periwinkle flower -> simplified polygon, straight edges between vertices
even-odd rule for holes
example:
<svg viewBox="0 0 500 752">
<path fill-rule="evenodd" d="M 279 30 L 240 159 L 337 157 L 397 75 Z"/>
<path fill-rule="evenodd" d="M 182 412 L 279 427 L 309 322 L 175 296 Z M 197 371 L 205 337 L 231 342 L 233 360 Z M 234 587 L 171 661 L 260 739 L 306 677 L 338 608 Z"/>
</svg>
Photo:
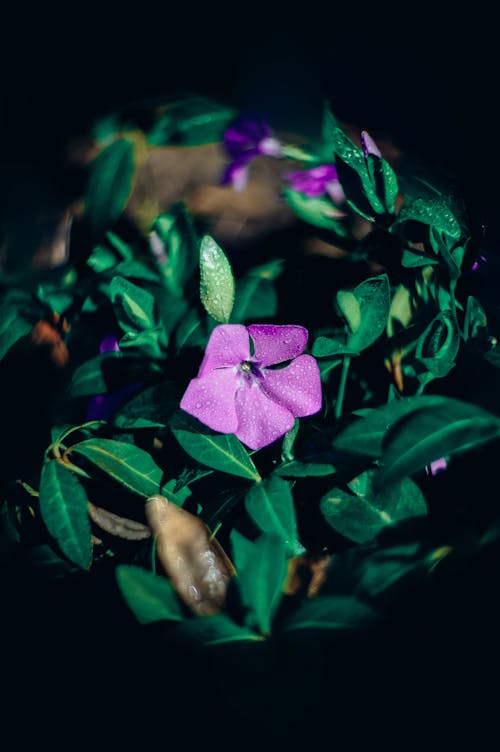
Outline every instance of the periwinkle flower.
<svg viewBox="0 0 500 752">
<path fill-rule="evenodd" d="M 246 187 L 248 180 L 248 166 L 250 161 L 259 156 L 281 157 L 282 153 L 282 146 L 279 140 L 273 136 L 270 128 L 264 120 L 260 118 L 253 119 L 242 114 L 233 124 L 226 129 L 223 139 L 223 144 L 232 161 L 225 170 L 221 179 L 221 185 L 231 184 L 235 190 L 240 191 Z"/>
<path fill-rule="evenodd" d="M 362 149 L 366 159 L 370 155 L 380 158 L 383 158 L 380 150 L 373 139 L 367 131 L 362 131 L 360 136 Z"/>
<path fill-rule="evenodd" d="M 285 176 L 290 182 L 290 188 L 303 194 L 310 198 L 316 198 L 328 194 L 333 202 L 340 205 L 345 199 L 345 195 L 339 180 L 336 167 L 332 164 L 327 165 L 322 165 L 306 170 L 287 173 Z"/>
<path fill-rule="evenodd" d="M 275 441 L 292 428 L 295 418 L 311 415 L 319 411 L 322 403 L 321 383 L 318 365 L 313 357 L 303 353 L 308 339 L 308 332 L 304 327 L 295 325 L 280 325 L 252 324 L 247 327 L 237 324 L 222 324 L 213 329 L 197 377 L 191 380 L 180 403 L 181 408 L 214 430 L 227 434 L 233 433 L 249 448 L 258 449 Z M 291 363 L 281 368 L 272 367 L 287 361 Z"/>
</svg>

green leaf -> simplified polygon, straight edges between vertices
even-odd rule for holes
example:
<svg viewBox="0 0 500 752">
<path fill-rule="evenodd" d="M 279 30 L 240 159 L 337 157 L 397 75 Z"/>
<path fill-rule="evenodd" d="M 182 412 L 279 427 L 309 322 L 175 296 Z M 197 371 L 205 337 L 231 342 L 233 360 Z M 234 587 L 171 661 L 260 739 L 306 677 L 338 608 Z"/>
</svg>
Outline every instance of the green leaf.
<svg viewBox="0 0 500 752">
<path fill-rule="evenodd" d="M 352 350 L 345 342 L 345 336 L 341 338 L 336 336 L 332 338 L 323 336 L 319 336 L 313 343 L 312 352 L 313 356 L 318 357 L 328 357 L 340 355 L 349 355 L 354 356 L 360 354 Z M 355 309 L 359 309 L 359 304 L 355 300 Z M 346 299 L 345 297 L 341 300 L 345 305 Z M 344 296 L 350 294 L 344 292 Z M 356 311 L 354 309 L 353 314 L 355 315 Z"/>
<path fill-rule="evenodd" d="M 404 416 L 424 407 L 431 409 L 446 402 L 446 398 L 433 395 L 422 395 L 394 400 L 379 408 L 372 408 L 356 413 L 360 416 L 336 436 L 333 441 L 333 449 L 371 459 L 375 459 L 381 456 L 383 439 L 391 426 Z"/>
<path fill-rule="evenodd" d="M 247 621 L 248 626 L 264 635 L 268 635 L 271 630 L 272 619 L 281 599 L 283 586 L 287 571 L 287 563 L 285 545 L 282 540 L 271 535 L 263 534 L 254 542 L 249 541 L 234 528 L 231 535 L 233 558 L 237 573 L 237 578 L 243 603 L 249 610 Z"/>
<path fill-rule="evenodd" d="M 199 616 L 184 621 L 182 625 L 182 633 L 196 641 L 197 644 L 201 643 L 208 646 L 213 646 L 236 642 L 250 642 L 262 641 L 262 637 L 249 630 L 248 628 L 237 625 L 224 613 Z"/>
<path fill-rule="evenodd" d="M 109 439 L 90 439 L 74 445 L 66 452 L 73 462 L 75 458 L 82 458 L 131 492 L 143 497 L 147 497 L 159 494 L 167 495 L 164 489 L 162 490 L 164 472 L 154 461 L 149 453 L 131 444 Z M 168 494 L 170 500 L 174 503 L 179 503 L 174 494 Z"/>
<path fill-rule="evenodd" d="M 161 372 L 159 367 L 154 364 L 146 362 L 142 358 L 120 352 L 111 352 L 102 354 L 85 362 L 75 370 L 68 388 L 68 397 L 72 398 L 102 394 L 129 386 L 143 380 L 153 373 Z"/>
<path fill-rule="evenodd" d="M 290 188 L 284 188 L 283 195 L 288 204 L 298 217 L 305 222 L 319 228 L 330 230 L 340 237 L 344 238 L 349 236 L 349 232 L 339 215 L 339 210 L 328 198 L 324 197 L 310 198 L 301 193 Z"/>
<path fill-rule="evenodd" d="M 184 347 L 196 347 L 206 344 L 207 336 L 204 326 L 196 309 L 193 308 L 183 317 L 177 329 L 175 336 L 175 343 L 177 351 L 181 350 Z"/>
<path fill-rule="evenodd" d="M 294 458 L 294 446 L 295 442 L 300 426 L 300 422 L 299 418 L 295 418 L 294 426 L 283 436 L 281 458 L 282 462 L 286 463 L 291 462 Z"/>
<path fill-rule="evenodd" d="M 482 332 L 486 332 L 487 328 L 487 316 L 484 309 L 478 300 L 472 296 L 468 296 L 464 324 L 464 337 L 465 341 L 471 338 L 477 337 Z"/>
<path fill-rule="evenodd" d="M 386 273 L 364 281 L 351 291 L 338 291 L 337 296 L 337 303 L 349 326 L 350 330 L 347 339 L 347 347 L 354 352 L 360 352 L 372 344 L 385 330 L 390 310 L 390 286 Z"/>
<path fill-rule="evenodd" d="M 448 374 L 453 366 L 458 352 L 460 341 L 460 334 L 455 316 L 450 310 L 440 312 L 433 320 L 419 338 L 415 352 L 415 357 L 425 366 L 429 373 L 424 375 L 426 382 L 430 380 L 429 377 L 442 377 Z"/>
<path fill-rule="evenodd" d="M 249 515 L 263 533 L 274 535 L 283 541 L 289 556 L 300 556 L 306 551 L 298 539 L 297 523 L 293 498 L 289 484 L 280 478 L 275 476 L 253 485 L 247 493 L 245 499 L 245 506 Z"/>
<path fill-rule="evenodd" d="M 319 595 L 307 601 L 300 606 L 285 623 L 284 631 L 289 631 L 303 629 L 311 630 L 322 629 L 341 631 L 349 631 L 362 630 L 372 625 L 376 618 L 375 612 L 367 605 L 358 600 L 353 596 L 344 596 L 340 595 L 324 596 Z"/>
<path fill-rule="evenodd" d="M 395 201 L 398 194 L 398 183 L 396 175 L 389 163 L 384 159 L 372 154 L 367 154 L 366 161 L 374 192 L 377 197 L 377 202 L 372 204 L 373 209 L 379 213 L 378 207 L 378 200 L 382 205 L 384 211 L 389 214 L 394 214 L 395 206 Z"/>
<path fill-rule="evenodd" d="M 235 296 L 235 300 L 230 319 L 231 323 L 237 323 L 264 318 L 272 318 L 276 313 L 278 302 L 277 295 L 273 285 L 268 279 L 258 277 L 251 274 L 236 280 Z"/>
<path fill-rule="evenodd" d="M 136 618 L 142 624 L 149 624 L 161 621 L 183 621 L 182 610 L 172 585 L 166 578 L 160 577 L 138 567 L 129 565 L 118 565 L 115 570 L 116 581 L 123 597 Z"/>
<path fill-rule="evenodd" d="M 237 437 L 232 434 L 220 434 L 209 429 L 193 419 L 179 412 L 170 422 L 171 431 L 181 446 L 189 455 L 202 464 L 214 469 L 255 481 L 260 481 L 260 476 L 250 456 Z"/>
<path fill-rule="evenodd" d="M 205 235 L 202 239 L 200 247 L 200 296 L 202 303 L 209 314 L 217 321 L 221 323 L 229 323 L 235 296 L 235 283 L 230 263 L 222 250 L 210 235 Z"/>
<path fill-rule="evenodd" d="M 442 402 L 431 407 L 424 407 L 405 416 L 395 423 L 384 439 L 381 466 L 375 478 L 378 488 L 415 473 L 434 461 L 444 456 L 460 454 L 500 437 L 500 418 L 474 405 L 465 403 L 454 399 L 442 398 Z"/>
<path fill-rule="evenodd" d="M 163 111 L 154 124 L 147 133 L 147 142 L 156 146 L 174 145 L 179 146 L 192 146 L 220 142 L 224 131 L 236 114 L 234 109 L 201 97 L 187 97 L 177 102 L 173 102 L 163 107 Z"/>
<path fill-rule="evenodd" d="M 282 274 L 285 263 L 284 259 L 278 259 L 273 259 L 259 266 L 251 268 L 247 273 L 248 276 L 258 277 L 260 279 L 272 281 L 278 278 Z"/>
<path fill-rule="evenodd" d="M 184 204 L 176 203 L 168 213 L 159 214 L 151 228 L 151 248 L 156 249 L 155 253 L 165 284 L 172 294 L 178 297 L 182 295 L 183 289 L 186 283 L 194 273 L 198 265 L 198 239 L 192 219 Z"/>
<path fill-rule="evenodd" d="M 3 306 L 0 309 L 0 360 L 2 360 L 13 345 L 20 339 L 31 331 L 32 325 L 19 315 L 17 309 L 13 308 L 7 308 Z"/>
<path fill-rule="evenodd" d="M 83 569 L 89 569 L 92 558 L 91 529 L 88 514 L 88 500 L 86 492 L 76 476 L 63 466 L 59 461 L 54 460 L 45 463 L 42 469 L 39 493 L 40 513 L 48 531 L 57 542 L 64 555 L 71 561 Z"/>
<path fill-rule="evenodd" d="M 411 242 L 422 240 L 421 228 L 417 225 L 425 225 L 434 228 L 439 232 L 445 233 L 457 241 L 462 235 L 461 226 L 452 212 L 448 202 L 444 196 L 439 194 L 422 198 L 416 198 L 405 202 L 396 220 L 390 227 L 390 231 Z"/>
<path fill-rule="evenodd" d="M 85 212 L 88 219 L 91 231 L 94 236 L 98 235 L 111 226 L 118 220 L 131 194 L 134 169 L 133 143 L 125 138 L 119 138 L 104 149 L 96 158 L 92 164 L 85 195 Z"/>
<path fill-rule="evenodd" d="M 155 316 L 155 298 L 150 292 L 141 288 L 121 276 L 114 276 L 111 282 L 109 290 L 118 322 L 125 332 L 141 332 L 153 328 L 157 323 Z"/>
<path fill-rule="evenodd" d="M 165 356 L 165 348 L 167 343 L 167 339 L 163 330 L 159 325 L 145 331 L 136 332 L 132 331 L 126 332 L 119 342 L 119 346 L 123 350 L 133 351 L 135 355 L 155 359 L 163 359 Z"/>
<path fill-rule="evenodd" d="M 427 511 L 425 500 L 418 487 L 408 478 L 385 488 L 380 493 L 376 493 L 371 482 L 373 471 L 367 471 L 359 477 L 368 481 L 364 483 L 364 488 L 357 489 L 353 484 L 349 484 L 353 492 L 352 494 L 340 488 L 333 488 L 321 499 L 320 508 L 327 522 L 339 533 L 357 543 L 365 543 L 375 538 L 383 528 L 408 518 L 425 515 Z"/>
<path fill-rule="evenodd" d="M 123 405 L 114 416 L 113 423 L 117 428 L 134 429 L 141 428 L 162 427 L 167 425 L 169 420 L 178 408 L 178 400 L 173 382 L 165 381 L 142 391 Z"/>
<path fill-rule="evenodd" d="M 336 469 L 331 463 L 309 462 L 294 460 L 285 463 L 279 466 L 273 471 L 273 475 L 289 477 L 322 477 L 334 474 L 338 471 Z"/>
</svg>

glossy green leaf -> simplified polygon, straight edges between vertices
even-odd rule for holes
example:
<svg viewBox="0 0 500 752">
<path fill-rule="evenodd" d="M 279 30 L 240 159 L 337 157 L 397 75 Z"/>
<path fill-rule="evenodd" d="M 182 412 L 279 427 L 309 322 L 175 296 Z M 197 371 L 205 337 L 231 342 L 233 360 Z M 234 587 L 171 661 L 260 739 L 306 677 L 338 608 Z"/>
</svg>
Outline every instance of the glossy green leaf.
<svg viewBox="0 0 500 752">
<path fill-rule="evenodd" d="M 282 445 L 281 459 L 283 463 L 287 463 L 291 462 L 294 458 L 294 448 L 295 442 L 300 426 L 300 419 L 295 417 L 295 421 L 293 427 L 284 435 Z"/>
<path fill-rule="evenodd" d="M 67 453 L 73 462 L 83 459 L 113 480 L 139 496 L 148 497 L 157 494 L 167 495 L 162 487 L 164 480 L 164 473 L 154 461 L 149 453 L 131 444 L 109 439 L 90 439 L 71 446 Z M 171 493 L 168 498 L 175 503 L 179 500 Z"/>
<path fill-rule="evenodd" d="M 333 488 L 321 499 L 320 508 L 326 520 L 335 530 L 356 543 L 365 543 L 375 538 L 382 529 L 408 518 L 425 515 L 427 511 L 425 500 L 419 488 L 408 478 L 385 488 L 377 494 L 371 481 L 373 471 L 366 471 L 359 478 L 366 481 L 362 484 L 358 479 L 358 486 L 350 483 L 351 493 L 339 488 Z"/>
<path fill-rule="evenodd" d="M 338 471 L 331 463 L 309 462 L 294 460 L 285 463 L 277 467 L 273 472 L 274 475 L 288 477 L 323 477 L 334 474 Z"/>
<path fill-rule="evenodd" d="M 96 158 L 92 164 L 85 194 L 85 211 L 92 234 L 96 236 L 114 224 L 120 216 L 129 198 L 132 188 L 134 169 L 133 143 L 125 138 L 119 138 L 106 147 Z"/>
<path fill-rule="evenodd" d="M 252 480 L 256 481 L 260 480 L 260 476 L 250 456 L 240 441 L 232 434 L 220 434 L 215 432 L 183 413 L 178 413 L 169 424 L 175 437 L 184 450 L 197 461 L 211 468 Z"/>
<path fill-rule="evenodd" d="M 252 519 L 263 533 L 274 535 L 284 542 L 288 556 L 300 556 L 306 551 L 298 539 L 297 523 L 293 498 L 289 483 L 279 477 L 275 476 L 251 486 L 245 497 L 245 508 Z"/>
<path fill-rule="evenodd" d="M 366 604 L 358 600 L 353 596 L 345 596 L 339 595 L 325 596 L 319 595 L 303 603 L 284 624 L 284 631 L 301 630 L 301 629 L 312 630 L 323 629 L 335 631 L 348 631 L 363 630 L 372 626 L 376 618 L 375 612 Z"/>
<path fill-rule="evenodd" d="M 161 326 L 157 326 L 145 331 L 141 331 L 137 332 L 131 331 L 126 332 L 119 342 L 120 348 L 124 351 L 128 351 L 132 352 L 137 356 L 142 356 L 146 358 L 161 359 L 165 358 L 165 350 L 167 343 L 167 339 Z"/>
<path fill-rule="evenodd" d="M 464 337 L 465 341 L 478 336 L 481 332 L 485 332 L 487 329 L 487 316 L 485 311 L 480 302 L 474 297 L 470 295 L 467 300 L 467 304 L 466 309 L 464 325 Z"/>
<path fill-rule="evenodd" d="M 417 225 L 423 225 L 434 228 L 439 232 L 445 233 L 457 241 L 462 235 L 461 227 L 444 196 L 436 194 L 425 198 L 416 198 L 405 202 L 396 220 L 391 226 L 390 231 L 399 235 L 409 242 L 422 240 L 421 228 Z"/>
<path fill-rule="evenodd" d="M 168 213 L 163 213 L 158 216 L 152 226 L 150 240 L 151 246 L 155 253 L 165 284 L 173 295 L 180 296 L 186 283 L 194 273 L 198 265 L 198 240 L 193 221 L 184 204 L 176 203 Z"/>
<path fill-rule="evenodd" d="M 67 469 L 58 461 L 54 460 L 45 463 L 42 469 L 39 493 L 40 512 L 45 525 L 52 536 L 57 542 L 61 550 L 66 557 L 83 569 L 89 569 L 92 558 L 91 529 L 88 514 L 88 500 L 86 492 L 76 476 Z"/>
<path fill-rule="evenodd" d="M 222 250 L 211 236 L 205 235 L 202 239 L 200 247 L 200 296 L 202 303 L 209 314 L 217 321 L 221 323 L 229 322 L 234 303 L 235 291 L 235 283 L 230 263 Z"/>
<path fill-rule="evenodd" d="M 422 395 L 394 400 L 379 408 L 372 408 L 362 411 L 358 411 L 358 417 L 335 437 L 333 441 L 333 449 L 367 458 L 375 459 L 382 455 L 382 442 L 389 429 L 402 417 L 424 407 L 431 409 L 447 402 L 445 397 L 430 395 Z"/>
<path fill-rule="evenodd" d="M 230 319 L 231 323 L 238 323 L 256 320 L 263 318 L 272 318 L 276 313 L 278 302 L 276 292 L 272 283 L 267 279 L 252 275 L 248 275 L 237 280 L 235 290 L 235 300 Z"/>
<path fill-rule="evenodd" d="M 426 368 L 431 377 L 444 377 L 454 365 L 460 343 L 460 334 L 455 317 L 451 311 L 441 311 L 432 321 L 418 340 L 415 352 L 415 356 Z M 426 381 L 430 380 L 425 373 Z"/>
<path fill-rule="evenodd" d="M 282 540 L 271 535 L 262 535 L 253 543 L 233 529 L 231 536 L 233 559 L 236 569 L 238 582 L 243 604 L 249 611 L 246 621 L 249 627 L 265 635 L 270 634 L 272 619 L 281 599 L 284 581 L 286 577 L 287 569 L 286 547 Z"/>
<path fill-rule="evenodd" d="M 389 214 L 393 214 L 395 209 L 395 201 L 398 194 L 398 183 L 396 175 L 389 163 L 384 159 L 372 154 L 367 154 L 366 161 L 374 192 L 384 211 Z M 371 205 L 374 210 L 379 212 L 378 208 L 378 202 Z"/>
<path fill-rule="evenodd" d="M 341 337 L 331 337 L 320 336 L 313 342 L 312 353 L 314 357 L 330 357 L 340 355 L 355 355 L 359 354 L 348 347 L 345 341 L 345 336 Z M 356 300 L 356 307 L 359 313 L 359 306 Z"/>
<path fill-rule="evenodd" d="M 386 327 L 390 308 L 390 286 L 386 273 L 363 281 L 351 291 L 340 290 L 337 294 L 337 303 L 349 326 L 350 331 L 347 338 L 347 348 L 354 352 L 359 352 L 367 348 L 382 334 Z"/>
<path fill-rule="evenodd" d="M 156 576 L 148 571 L 132 565 L 118 565 L 115 570 L 115 576 L 120 592 L 136 618 L 142 624 L 149 624 L 161 621 L 182 621 L 183 617 L 180 603 L 170 582 L 164 577 Z"/>
<path fill-rule="evenodd" d="M 423 407 L 398 420 L 384 438 L 381 465 L 375 478 L 379 488 L 407 476 L 412 475 L 440 457 L 460 454 L 500 437 L 500 418 L 474 405 L 448 398 L 442 398 L 442 402 L 431 407 Z"/>
<path fill-rule="evenodd" d="M 114 276 L 111 282 L 109 290 L 118 322 L 125 332 L 140 332 L 153 328 L 157 322 L 155 316 L 155 298 L 150 292 L 132 283 L 128 280 L 119 276 Z"/>
<path fill-rule="evenodd" d="M 338 209 L 328 198 L 324 197 L 310 198 L 301 193 L 290 188 L 286 188 L 283 192 L 284 198 L 290 207 L 299 218 L 305 222 L 319 228 L 330 230 L 340 237 L 349 237 L 349 232 L 343 221 Z"/>
</svg>

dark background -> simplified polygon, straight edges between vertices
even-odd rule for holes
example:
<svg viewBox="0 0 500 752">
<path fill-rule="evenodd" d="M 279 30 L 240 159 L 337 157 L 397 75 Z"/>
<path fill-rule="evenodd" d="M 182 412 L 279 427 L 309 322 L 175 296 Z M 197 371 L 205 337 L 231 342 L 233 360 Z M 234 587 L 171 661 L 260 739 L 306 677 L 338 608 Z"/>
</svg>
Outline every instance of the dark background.
<svg viewBox="0 0 500 752">
<path fill-rule="evenodd" d="M 47 6 L 11 8 L 3 14 L 0 50 L 0 129 L 4 152 L 46 170 L 56 170 L 60 149 L 67 136 L 85 132 L 96 113 L 146 96 L 190 90 L 261 111 L 276 126 L 312 133 L 318 126 L 323 96 L 330 97 L 335 114 L 362 127 L 387 133 L 398 145 L 435 164 L 449 168 L 459 177 L 473 204 L 488 215 L 498 206 L 497 174 L 500 163 L 496 139 L 498 57 L 494 12 L 484 10 L 476 3 L 460 10 L 436 2 L 362 5 L 358 3 L 266 2 L 232 3 L 225 1 L 208 4 L 188 3 L 124 6 L 118 8 L 79 6 L 53 12 Z"/>
</svg>

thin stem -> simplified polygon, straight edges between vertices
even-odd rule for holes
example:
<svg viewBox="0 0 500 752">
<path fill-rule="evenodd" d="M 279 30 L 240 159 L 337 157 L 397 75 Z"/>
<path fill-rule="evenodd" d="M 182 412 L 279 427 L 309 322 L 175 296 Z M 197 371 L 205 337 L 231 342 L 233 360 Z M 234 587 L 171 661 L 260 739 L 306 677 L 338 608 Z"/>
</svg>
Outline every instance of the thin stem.
<svg viewBox="0 0 500 752">
<path fill-rule="evenodd" d="M 340 379 L 338 395 L 336 400 L 334 414 L 336 419 L 340 419 L 342 412 L 343 404 L 348 373 L 351 360 L 351 355 L 345 355 L 343 361 L 342 366 L 342 370 Z"/>
</svg>

